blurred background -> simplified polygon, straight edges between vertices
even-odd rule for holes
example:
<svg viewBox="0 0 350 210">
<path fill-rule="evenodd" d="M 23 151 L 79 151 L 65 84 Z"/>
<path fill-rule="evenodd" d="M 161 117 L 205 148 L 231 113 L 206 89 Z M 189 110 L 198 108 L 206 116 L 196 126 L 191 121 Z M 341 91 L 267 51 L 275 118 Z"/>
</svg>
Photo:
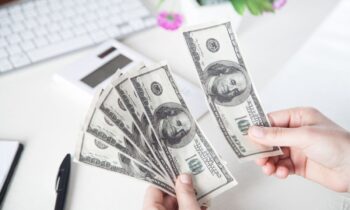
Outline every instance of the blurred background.
<svg viewBox="0 0 350 210">
<path fill-rule="evenodd" d="M 43 0 L 1 1 L 0 18 L 0 139 L 22 142 L 24 149 L 2 204 L 1 209 L 49 209 L 55 207 L 55 181 L 59 164 L 66 153 L 74 153 L 76 141 L 94 91 L 108 80 L 108 74 L 94 88 L 83 83 L 81 78 L 99 69 L 106 61 L 92 61 L 91 56 L 96 56 L 99 45 L 114 40 L 126 47 L 121 52 L 133 57 L 136 52 L 152 61 L 167 60 L 177 75 L 199 87 L 197 76 L 182 37 L 182 29 L 189 25 L 229 19 L 234 24 L 240 44 L 240 48 L 266 111 L 270 111 L 295 106 L 314 106 L 344 127 L 350 130 L 350 117 L 345 110 L 350 106 L 348 58 L 350 51 L 350 2 L 346 0 L 264 1 L 245 0 L 243 6 L 238 1 L 152 0 L 107 0 L 101 1 L 79 0 Z M 200 126 L 227 164 L 238 182 L 238 186 L 212 200 L 211 209 L 249 210 L 258 209 L 274 210 L 281 209 L 350 209 L 349 201 L 344 195 L 332 192 L 314 183 L 293 176 L 285 180 L 278 180 L 273 177 L 266 177 L 254 163 L 238 163 L 210 114 L 206 114 L 199 119 Z M 141 209 L 144 192 L 148 185 L 114 173 L 73 163 L 67 200 L 66 209 Z"/>
</svg>

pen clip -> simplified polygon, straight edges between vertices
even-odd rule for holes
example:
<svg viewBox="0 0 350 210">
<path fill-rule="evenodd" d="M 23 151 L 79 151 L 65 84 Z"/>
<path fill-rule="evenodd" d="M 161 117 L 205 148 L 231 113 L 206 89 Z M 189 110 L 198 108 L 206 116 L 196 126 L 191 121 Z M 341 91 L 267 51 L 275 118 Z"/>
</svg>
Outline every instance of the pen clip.
<svg viewBox="0 0 350 210">
<path fill-rule="evenodd" d="M 59 187 L 61 178 L 62 172 L 61 168 L 60 168 L 57 175 L 56 179 L 55 190 L 57 193 L 59 191 Z"/>
<path fill-rule="evenodd" d="M 67 154 L 65 158 L 63 160 L 59 168 L 58 175 L 57 173 L 55 188 L 56 192 L 58 192 L 64 190 L 64 187 L 65 183 L 63 183 L 69 181 L 67 180 L 69 175 L 70 167 L 70 163 L 71 157 L 70 159 L 70 154 Z"/>
</svg>

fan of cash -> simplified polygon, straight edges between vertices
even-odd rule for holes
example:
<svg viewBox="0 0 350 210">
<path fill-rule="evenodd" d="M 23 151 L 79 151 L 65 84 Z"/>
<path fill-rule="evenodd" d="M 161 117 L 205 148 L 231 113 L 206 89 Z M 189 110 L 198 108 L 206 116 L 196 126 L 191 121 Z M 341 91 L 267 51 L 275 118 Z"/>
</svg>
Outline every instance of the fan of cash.
<svg viewBox="0 0 350 210">
<path fill-rule="evenodd" d="M 109 85 L 95 96 L 88 113 L 77 148 L 76 157 L 77 161 L 145 181 L 154 185 L 170 195 L 175 195 L 174 186 L 174 181 L 180 173 L 192 173 L 197 197 L 199 203 L 204 203 L 221 193 L 235 186 L 237 182 L 200 128 L 187 107 L 172 75 L 170 67 L 164 61 L 150 66 L 140 65 L 121 73 L 117 71 Z M 282 154 L 279 147 L 265 147 L 252 143 L 247 136 L 247 130 L 251 125 L 270 126 L 269 122 L 262 108 L 238 48 L 236 37 L 229 21 L 220 23 L 210 24 L 190 28 L 183 33 L 185 39 L 203 88 L 207 98 L 208 105 L 227 141 L 239 160 L 246 160 Z"/>
</svg>

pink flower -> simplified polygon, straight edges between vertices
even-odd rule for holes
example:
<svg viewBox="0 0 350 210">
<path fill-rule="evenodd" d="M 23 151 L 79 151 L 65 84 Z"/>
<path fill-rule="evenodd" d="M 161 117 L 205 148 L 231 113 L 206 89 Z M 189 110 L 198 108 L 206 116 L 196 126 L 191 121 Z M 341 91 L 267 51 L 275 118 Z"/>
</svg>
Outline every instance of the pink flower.
<svg viewBox="0 0 350 210">
<path fill-rule="evenodd" d="M 157 21 L 159 26 L 165 29 L 170 30 L 175 30 L 179 28 L 182 24 L 183 22 L 183 18 L 180 14 L 176 13 L 170 13 L 163 11 L 158 14 Z"/>
<path fill-rule="evenodd" d="M 275 0 L 273 3 L 273 8 L 276 9 L 280 9 L 281 8 L 286 4 L 287 0 Z"/>
</svg>

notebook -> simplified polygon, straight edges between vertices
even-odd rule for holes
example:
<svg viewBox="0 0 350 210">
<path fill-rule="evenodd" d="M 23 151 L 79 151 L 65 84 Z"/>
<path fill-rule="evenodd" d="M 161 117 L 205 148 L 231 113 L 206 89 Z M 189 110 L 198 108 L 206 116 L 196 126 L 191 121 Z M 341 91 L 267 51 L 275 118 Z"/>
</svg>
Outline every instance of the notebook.
<svg viewBox="0 0 350 210">
<path fill-rule="evenodd" d="M 23 145 L 20 142 L 16 141 L 0 140 L 0 207 L 1 205 L 3 200 L 11 179 L 13 175 L 20 156 L 23 149 Z"/>
</svg>

